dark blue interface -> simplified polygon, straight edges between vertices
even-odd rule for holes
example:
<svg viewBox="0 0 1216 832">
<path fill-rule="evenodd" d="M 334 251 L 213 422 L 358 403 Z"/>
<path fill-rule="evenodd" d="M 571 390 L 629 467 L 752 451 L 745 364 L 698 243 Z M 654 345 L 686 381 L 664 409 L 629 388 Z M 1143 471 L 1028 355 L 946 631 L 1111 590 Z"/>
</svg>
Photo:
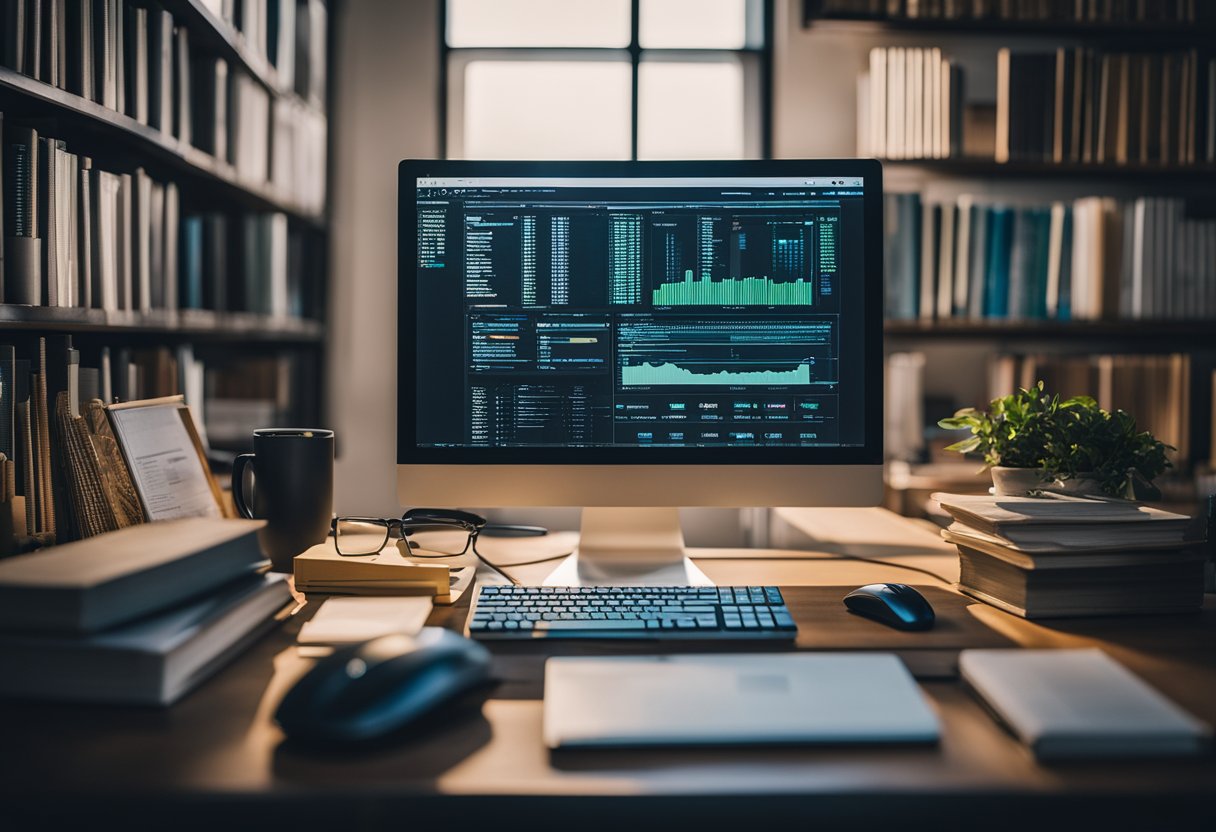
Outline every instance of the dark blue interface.
<svg viewBox="0 0 1216 832">
<path fill-rule="evenodd" d="M 863 195 L 860 177 L 696 179 L 419 178 L 417 192 L 417 445 L 434 447 L 596 447 L 863 446 Z"/>
</svg>

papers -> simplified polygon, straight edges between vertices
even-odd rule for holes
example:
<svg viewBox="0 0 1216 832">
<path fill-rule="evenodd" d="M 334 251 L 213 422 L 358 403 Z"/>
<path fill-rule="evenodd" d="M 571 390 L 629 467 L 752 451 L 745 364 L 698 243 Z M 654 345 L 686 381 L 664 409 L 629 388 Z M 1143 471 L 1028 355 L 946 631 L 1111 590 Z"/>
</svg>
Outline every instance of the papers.
<svg viewBox="0 0 1216 832">
<path fill-rule="evenodd" d="M 337 645 L 361 642 L 384 635 L 393 634 L 416 635 L 423 627 L 432 609 L 431 599 L 427 597 L 342 597 L 329 599 L 323 603 L 311 620 L 303 624 L 298 639 L 299 645 Z"/>
<path fill-rule="evenodd" d="M 150 521 L 190 517 L 221 517 L 221 511 L 195 440 L 183 419 L 184 407 L 179 400 L 168 404 L 110 409 L 110 417 L 147 516 Z"/>
</svg>

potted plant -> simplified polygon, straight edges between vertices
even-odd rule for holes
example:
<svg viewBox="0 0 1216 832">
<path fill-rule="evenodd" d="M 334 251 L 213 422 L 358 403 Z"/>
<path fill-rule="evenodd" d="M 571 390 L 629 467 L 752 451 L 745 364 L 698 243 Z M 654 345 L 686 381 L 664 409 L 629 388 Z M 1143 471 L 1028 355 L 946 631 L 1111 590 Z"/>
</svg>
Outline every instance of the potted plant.
<svg viewBox="0 0 1216 832">
<path fill-rule="evenodd" d="M 1095 493 L 1130 499 L 1158 496 L 1151 481 L 1170 466 L 1165 452 L 1172 449 L 1145 431 L 1138 431 L 1134 418 L 1122 410 L 1104 411 L 1092 398 L 1083 396 L 1061 400 L 1058 395 L 1046 395 L 1042 381 L 1034 386 L 991 401 L 986 411 L 969 407 L 938 423 L 945 429 L 969 429 L 972 435 L 946 448 L 951 451 L 980 454 L 992 474 L 997 495 L 1022 495 L 1041 487 L 1063 488 L 1078 494 Z"/>
</svg>

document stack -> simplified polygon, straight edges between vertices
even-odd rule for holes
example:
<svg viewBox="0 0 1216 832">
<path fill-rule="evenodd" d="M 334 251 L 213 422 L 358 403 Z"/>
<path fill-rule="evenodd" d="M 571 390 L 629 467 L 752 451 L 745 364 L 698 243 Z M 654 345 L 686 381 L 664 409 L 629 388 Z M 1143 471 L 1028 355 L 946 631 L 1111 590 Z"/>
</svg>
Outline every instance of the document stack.
<svg viewBox="0 0 1216 832">
<path fill-rule="evenodd" d="M 974 496 L 939 493 L 932 495 L 955 520 L 941 535 L 958 547 L 960 559 L 960 591 L 1024 618 L 1075 617 L 1132 614 L 1164 614 L 1194 611 L 1202 604 L 1204 557 L 1187 537 L 1191 518 L 1131 502 L 1061 496 L 1031 497 Z"/>
<path fill-rule="evenodd" d="M 285 576 L 267 573 L 256 535 L 262 521 L 192 518 L 138 525 L 39 552 L 10 558 L 0 563 L 0 696 L 47 700 L 164 706 L 172 703 L 216 671 L 273 625 L 292 598 Z"/>
</svg>

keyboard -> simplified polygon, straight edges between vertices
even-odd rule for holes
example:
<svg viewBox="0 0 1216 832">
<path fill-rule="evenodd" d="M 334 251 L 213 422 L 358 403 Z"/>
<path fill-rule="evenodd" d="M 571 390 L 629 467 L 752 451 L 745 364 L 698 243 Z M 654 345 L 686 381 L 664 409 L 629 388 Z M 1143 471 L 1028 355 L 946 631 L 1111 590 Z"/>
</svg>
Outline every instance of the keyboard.
<svg viewBox="0 0 1216 832">
<path fill-rule="evenodd" d="M 699 587 L 549 587 L 481 586 L 471 609 L 468 631 L 475 639 L 593 638 L 666 640 L 719 639 L 793 640 L 798 630 L 777 586 Z"/>
</svg>

